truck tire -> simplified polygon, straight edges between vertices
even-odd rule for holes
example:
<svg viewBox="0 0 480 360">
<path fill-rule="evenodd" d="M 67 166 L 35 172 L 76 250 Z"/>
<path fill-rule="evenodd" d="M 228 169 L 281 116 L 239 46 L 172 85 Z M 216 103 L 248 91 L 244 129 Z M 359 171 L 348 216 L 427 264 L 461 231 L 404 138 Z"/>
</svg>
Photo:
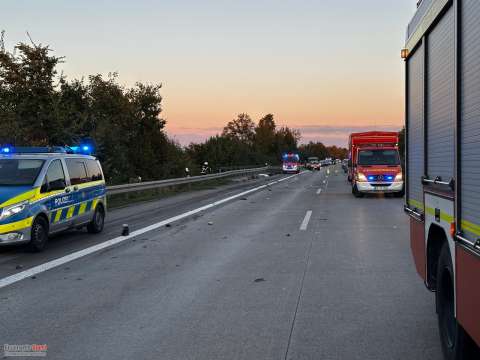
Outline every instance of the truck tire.
<svg viewBox="0 0 480 360">
<path fill-rule="evenodd" d="M 102 205 L 98 205 L 95 210 L 94 215 L 91 222 L 87 225 L 87 229 L 89 233 L 94 234 L 96 234 L 102 232 L 104 227 L 105 213 L 105 212 Z"/>
<path fill-rule="evenodd" d="M 477 348 L 473 341 L 457 321 L 455 317 L 455 307 L 454 272 L 448 243 L 445 243 L 442 248 L 439 259 L 437 270 L 437 279 L 436 302 L 439 330 L 442 349 L 444 356 L 446 360 L 461 360 L 478 359 Z"/>
<path fill-rule="evenodd" d="M 357 187 L 358 186 L 354 185 L 352 187 L 352 194 L 357 198 L 361 198 L 365 195 L 363 193 L 359 192 Z"/>
<path fill-rule="evenodd" d="M 34 221 L 32 225 L 31 232 L 31 239 L 27 246 L 28 250 L 32 252 L 39 252 L 43 251 L 48 240 L 48 223 L 44 217 L 38 216 Z"/>
<path fill-rule="evenodd" d="M 405 194 L 405 192 L 403 189 L 402 191 L 394 193 L 394 196 L 397 198 L 403 198 Z"/>
</svg>

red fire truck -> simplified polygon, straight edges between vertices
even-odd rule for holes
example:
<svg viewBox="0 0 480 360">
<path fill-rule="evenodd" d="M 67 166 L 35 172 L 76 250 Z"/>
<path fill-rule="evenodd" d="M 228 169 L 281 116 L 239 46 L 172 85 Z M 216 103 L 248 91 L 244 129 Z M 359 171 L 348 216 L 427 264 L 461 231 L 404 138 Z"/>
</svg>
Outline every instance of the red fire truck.
<svg viewBox="0 0 480 360">
<path fill-rule="evenodd" d="M 352 192 L 356 197 L 360 197 L 367 193 L 393 193 L 398 196 L 403 196 L 404 189 L 403 178 L 398 148 L 399 136 L 398 132 L 389 132 L 372 131 L 372 132 L 356 133 L 350 134 L 349 145 L 349 156 L 348 179 L 352 184 Z"/>
<path fill-rule="evenodd" d="M 435 292 L 436 304 L 442 349 L 447 360 L 479 359 L 480 329 L 480 89 L 480 0 L 423 0 L 418 5 L 417 12 L 408 26 L 406 46 L 401 52 L 406 64 L 406 198 L 405 211 L 410 215 L 410 233 L 411 247 L 417 271 L 424 281 L 428 289 Z"/>
</svg>

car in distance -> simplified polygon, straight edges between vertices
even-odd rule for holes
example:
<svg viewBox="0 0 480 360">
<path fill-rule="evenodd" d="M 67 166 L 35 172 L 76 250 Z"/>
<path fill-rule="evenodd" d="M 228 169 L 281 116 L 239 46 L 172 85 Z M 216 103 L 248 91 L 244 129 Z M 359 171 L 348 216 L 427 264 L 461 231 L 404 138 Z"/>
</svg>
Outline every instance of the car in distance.
<svg viewBox="0 0 480 360">
<path fill-rule="evenodd" d="M 309 170 L 320 170 L 321 166 L 320 162 L 318 157 L 310 157 L 307 159 L 306 168 Z"/>
</svg>

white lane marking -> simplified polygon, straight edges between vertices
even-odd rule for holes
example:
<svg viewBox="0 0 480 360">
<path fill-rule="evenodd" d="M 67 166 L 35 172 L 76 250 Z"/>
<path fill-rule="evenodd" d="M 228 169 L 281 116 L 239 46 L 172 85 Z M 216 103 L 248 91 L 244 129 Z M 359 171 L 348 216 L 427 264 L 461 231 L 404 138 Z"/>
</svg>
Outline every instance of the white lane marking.
<svg viewBox="0 0 480 360">
<path fill-rule="evenodd" d="M 316 194 L 319 195 L 321 194 L 322 190 L 321 188 L 317 190 Z"/>
<path fill-rule="evenodd" d="M 86 256 L 138 236 L 157 229 L 173 222 L 178 221 L 204 211 L 243 196 L 266 188 L 270 185 L 277 184 L 300 175 L 295 174 L 264 185 L 259 186 L 229 197 L 184 213 L 156 223 L 132 232 L 127 236 L 120 236 L 62 257 L 42 264 L 4 278 L 0 279 L 0 289 L 25 279 Z"/>
<path fill-rule="evenodd" d="M 306 231 L 312 214 L 312 212 L 310 209 L 306 214 L 300 227 L 301 232 L 302 231 Z"/>
</svg>

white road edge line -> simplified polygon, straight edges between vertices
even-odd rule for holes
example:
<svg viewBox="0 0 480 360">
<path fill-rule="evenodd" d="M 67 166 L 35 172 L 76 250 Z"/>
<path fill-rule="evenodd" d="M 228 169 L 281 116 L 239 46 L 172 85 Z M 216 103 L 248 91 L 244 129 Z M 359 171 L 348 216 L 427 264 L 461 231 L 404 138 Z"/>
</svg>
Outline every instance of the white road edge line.
<svg viewBox="0 0 480 360">
<path fill-rule="evenodd" d="M 101 243 L 45 263 L 15 274 L 0 279 L 0 289 L 25 279 L 78 259 L 99 251 L 110 247 L 159 228 L 166 225 L 183 219 L 217 206 L 246 195 L 266 188 L 271 185 L 279 183 L 303 174 L 302 173 L 286 177 L 251 189 L 229 197 L 201 207 L 167 219 L 132 232 L 127 236 L 119 236 Z"/>
<path fill-rule="evenodd" d="M 310 209 L 306 214 L 300 227 L 300 231 L 306 231 L 312 214 L 312 212 Z"/>
</svg>

